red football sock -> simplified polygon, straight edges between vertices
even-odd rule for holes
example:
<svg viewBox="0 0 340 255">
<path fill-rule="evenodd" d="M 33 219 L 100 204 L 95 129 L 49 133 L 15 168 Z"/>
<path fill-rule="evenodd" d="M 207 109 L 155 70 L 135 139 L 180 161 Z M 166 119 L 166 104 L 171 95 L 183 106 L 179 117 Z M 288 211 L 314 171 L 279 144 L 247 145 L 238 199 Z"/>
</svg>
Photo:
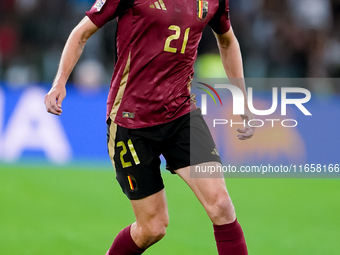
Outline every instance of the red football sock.
<svg viewBox="0 0 340 255">
<path fill-rule="evenodd" d="M 236 220 L 232 223 L 223 225 L 213 225 L 215 238 L 219 255 L 247 255 L 248 253 L 247 248 L 242 229 L 236 218 Z"/>
<path fill-rule="evenodd" d="M 130 231 L 131 225 L 121 231 L 116 237 L 112 245 L 106 255 L 138 255 L 142 254 L 145 250 L 138 247 L 131 237 Z"/>
</svg>

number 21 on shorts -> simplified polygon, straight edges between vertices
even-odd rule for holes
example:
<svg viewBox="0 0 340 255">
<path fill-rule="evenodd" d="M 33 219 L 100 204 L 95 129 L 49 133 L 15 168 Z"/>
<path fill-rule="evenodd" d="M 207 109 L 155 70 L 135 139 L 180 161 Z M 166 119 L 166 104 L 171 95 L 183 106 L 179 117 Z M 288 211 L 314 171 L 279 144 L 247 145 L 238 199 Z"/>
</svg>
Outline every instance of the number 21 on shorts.
<svg viewBox="0 0 340 255">
<path fill-rule="evenodd" d="M 126 162 L 125 163 L 124 156 L 127 152 L 127 149 L 125 143 L 122 141 L 121 141 L 117 143 L 117 148 L 120 147 L 122 147 L 122 151 L 120 153 L 120 158 L 122 165 L 123 169 L 124 168 L 132 166 L 132 163 L 130 161 Z M 127 143 L 131 154 L 135 164 L 137 165 L 140 164 L 140 161 L 138 157 L 132 142 L 130 138 Z"/>
</svg>

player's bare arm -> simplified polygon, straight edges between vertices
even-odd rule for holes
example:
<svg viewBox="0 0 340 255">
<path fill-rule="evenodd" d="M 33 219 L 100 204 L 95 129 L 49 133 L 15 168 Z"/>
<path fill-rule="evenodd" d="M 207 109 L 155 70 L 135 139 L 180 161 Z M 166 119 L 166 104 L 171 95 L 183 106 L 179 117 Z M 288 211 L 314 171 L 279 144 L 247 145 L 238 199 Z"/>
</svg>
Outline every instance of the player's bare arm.
<svg viewBox="0 0 340 255">
<path fill-rule="evenodd" d="M 65 45 L 61 58 L 57 74 L 52 85 L 52 87 L 45 97 L 45 102 L 46 108 L 48 112 L 60 116 L 62 112 L 62 102 L 66 95 L 66 83 L 74 67 L 78 61 L 84 49 L 85 45 L 87 41 L 99 28 L 86 16 L 73 30 L 70 35 Z"/>
<path fill-rule="evenodd" d="M 245 96 L 245 99 L 247 94 L 246 91 L 244 79 L 242 58 L 240 49 L 238 41 L 231 26 L 229 31 L 223 34 L 215 34 L 220 52 L 221 57 L 224 68 L 226 73 L 232 84 L 240 88 Z M 239 133 L 237 136 L 239 140 L 246 140 L 252 137 L 256 128 L 248 126 L 248 121 L 254 119 L 253 115 L 248 108 L 247 100 L 245 100 L 245 114 L 240 117 L 246 121 L 246 127 L 243 129 L 236 129 Z"/>
</svg>

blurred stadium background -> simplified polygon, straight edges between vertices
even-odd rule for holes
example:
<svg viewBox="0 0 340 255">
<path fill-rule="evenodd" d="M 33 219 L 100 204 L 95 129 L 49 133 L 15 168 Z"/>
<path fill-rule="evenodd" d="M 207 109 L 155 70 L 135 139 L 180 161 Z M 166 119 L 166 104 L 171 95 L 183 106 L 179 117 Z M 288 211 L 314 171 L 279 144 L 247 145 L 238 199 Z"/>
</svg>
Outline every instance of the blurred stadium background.
<svg viewBox="0 0 340 255">
<path fill-rule="evenodd" d="M 90 39 L 68 85 L 68 95 L 63 105 L 64 113 L 60 118 L 45 113 L 43 99 L 55 75 L 63 46 L 70 32 L 93 4 L 94 0 L 0 0 L 0 254 L 104 254 L 118 231 L 134 220 L 129 203 L 120 190 L 106 150 L 105 102 L 115 57 L 115 21 L 111 22 Z M 319 78 L 300 84 L 312 92 L 312 100 L 307 107 L 314 114 L 309 120 L 294 110 L 289 114 L 300 121 L 298 128 L 289 131 L 282 129 L 261 129 L 251 142 L 237 143 L 235 130 L 223 132 L 219 129 L 214 133 L 225 163 L 246 164 L 259 163 L 286 164 L 339 164 L 340 90 L 339 82 L 340 70 L 340 0 L 230 0 L 232 25 L 240 43 L 243 54 L 246 78 Z M 340 204 L 340 192 L 339 179 L 267 178 L 233 178 L 226 181 L 245 232 L 250 254 L 339 254 Z M 167 237 L 144 254 L 216 254 L 211 226 L 203 210 L 190 191 L 177 177 L 164 172 L 170 215 L 170 224 Z M 197 78 L 221 78 L 225 77 L 211 29 L 207 27 L 203 35 L 195 68 Z M 258 105 L 270 103 L 270 86 L 264 82 L 251 85 L 259 94 Z"/>
</svg>

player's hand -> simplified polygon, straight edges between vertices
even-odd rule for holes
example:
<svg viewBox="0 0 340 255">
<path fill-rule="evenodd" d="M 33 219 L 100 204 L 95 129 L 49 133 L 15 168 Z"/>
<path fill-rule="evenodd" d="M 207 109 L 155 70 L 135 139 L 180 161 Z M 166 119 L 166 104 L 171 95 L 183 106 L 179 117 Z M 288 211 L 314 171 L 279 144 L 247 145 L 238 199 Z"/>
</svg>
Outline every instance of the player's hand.
<svg viewBox="0 0 340 255">
<path fill-rule="evenodd" d="M 246 140 L 252 138 L 253 135 L 255 131 L 255 129 L 254 127 L 250 127 L 248 123 L 250 121 L 248 120 L 253 120 L 254 118 L 253 114 L 247 108 L 245 109 L 245 113 L 244 115 L 240 115 L 241 117 L 245 122 L 245 127 L 242 129 L 238 128 L 237 130 L 239 133 L 237 136 L 239 140 Z"/>
<path fill-rule="evenodd" d="M 56 84 L 58 85 L 53 85 L 50 91 L 46 94 L 45 99 L 45 104 L 47 112 L 51 113 L 52 114 L 58 115 L 60 116 L 62 112 L 62 102 L 64 99 L 66 95 L 66 90 L 64 85 L 60 85 Z"/>
</svg>

